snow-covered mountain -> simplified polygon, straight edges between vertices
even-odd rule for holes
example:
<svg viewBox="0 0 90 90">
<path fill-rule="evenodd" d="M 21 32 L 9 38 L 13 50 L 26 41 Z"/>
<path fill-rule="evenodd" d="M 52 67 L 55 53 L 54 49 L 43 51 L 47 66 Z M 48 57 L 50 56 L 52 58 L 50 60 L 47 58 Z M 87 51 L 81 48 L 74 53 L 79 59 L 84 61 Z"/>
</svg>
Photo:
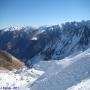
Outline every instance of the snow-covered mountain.
<svg viewBox="0 0 90 90">
<path fill-rule="evenodd" d="M 61 25 L 45 26 L 37 28 L 25 27 L 15 27 L 5 28 L 1 30 L 0 31 L 0 48 L 1 50 L 5 50 L 13 55 L 14 55 L 21 60 L 27 65 L 31 68 L 28 68 L 18 69 L 14 70 L 5 72 L 0 72 L 0 88 L 1 90 L 6 89 L 28 90 L 90 90 L 90 20 L 86 21 L 76 22 L 68 22 L 64 24 Z"/>
<path fill-rule="evenodd" d="M 42 60 L 56 60 L 63 59 L 63 58 L 72 54 L 77 53 L 81 51 L 84 51 L 90 47 L 90 20 L 86 21 L 76 22 L 67 22 L 61 25 L 45 26 L 44 26 L 37 28 L 26 27 L 14 28 L 16 27 L 5 28 L 1 30 L 0 31 L 0 49 L 5 50 L 17 57 L 25 62 L 25 63 L 31 65 L 29 64 L 35 63 L 41 60 L 37 59 L 41 57 L 44 59 Z"/>
</svg>

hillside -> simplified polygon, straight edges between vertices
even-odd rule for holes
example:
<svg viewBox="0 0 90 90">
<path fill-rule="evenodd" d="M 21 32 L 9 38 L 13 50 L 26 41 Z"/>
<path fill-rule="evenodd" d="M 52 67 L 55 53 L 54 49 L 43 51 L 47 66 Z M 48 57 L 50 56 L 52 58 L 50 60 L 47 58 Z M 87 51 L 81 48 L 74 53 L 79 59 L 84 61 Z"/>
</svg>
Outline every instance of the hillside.
<svg viewBox="0 0 90 90">
<path fill-rule="evenodd" d="M 27 65 L 33 63 L 37 61 L 38 62 L 37 58 L 42 57 L 44 61 L 45 60 L 51 60 L 49 59 L 59 60 L 74 53 L 76 53 L 80 51 L 84 51 L 90 47 L 90 20 L 87 21 L 75 22 L 67 22 L 63 24 L 59 25 L 48 26 L 44 26 L 37 28 L 27 27 L 23 27 L 17 28 L 13 27 L 5 28 L 0 30 L 0 49 L 3 50 L 4 50 L 10 53 L 26 63 Z M 32 63 L 27 63 L 30 62 Z"/>
<path fill-rule="evenodd" d="M 61 25 L 46 26 L 38 27 L 40 28 L 23 27 L 17 28 L 13 27 L 1 29 L 0 32 L 0 73 L 0 90 L 4 87 L 10 88 L 12 89 L 16 87 L 19 90 L 90 90 L 90 41 L 90 20 L 86 21 L 76 22 L 67 22 Z M 31 68 L 26 68 L 25 65 L 29 66 Z"/>
<path fill-rule="evenodd" d="M 18 59 L 13 56 L 12 55 L 5 51 L 0 51 L 0 69 L 3 70 L 5 69 L 9 70 L 16 69 L 20 68 L 25 67 L 25 64 Z"/>
<path fill-rule="evenodd" d="M 47 61 L 41 61 L 34 65 L 33 68 L 28 68 L 30 69 L 25 68 L 16 70 L 6 73 L 0 73 L 0 88 L 2 89 L 4 87 L 11 88 L 11 89 L 15 88 L 19 90 L 90 90 L 90 49 L 87 50 L 83 52 L 81 52 L 76 55 L 76 54 L 72 56 L 67 57 L 61 60 Z"/>
<path fill-rule="evenodd" d="M 45 71 L 45 73 L 34 83 L 33 84 L 31 88 L 31 90 L 90 90 L 90 85 L 89 87 L 90 79 L 90 49 L 86 50 L 86 51 L 72 57 L 66 57 L 65 59 L 57 61 L 48 61 L 44 62 L 46 61 L 41 61 L 41 63 L 36 64 L 35 68 L 36 67 L 37 68 Z M 46 68 L 49 67 L 48 69 Z M 40 66 L 42 67 L 39 67 Z"/>
</svg>

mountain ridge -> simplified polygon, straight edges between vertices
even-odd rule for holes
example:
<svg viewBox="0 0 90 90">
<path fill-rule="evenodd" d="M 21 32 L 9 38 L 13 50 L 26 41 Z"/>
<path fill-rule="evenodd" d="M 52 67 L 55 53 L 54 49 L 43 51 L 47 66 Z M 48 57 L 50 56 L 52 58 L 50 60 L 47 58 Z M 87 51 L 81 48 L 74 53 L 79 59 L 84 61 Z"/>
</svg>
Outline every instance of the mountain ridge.
<svg viewBox="0 0 90 90">
<path fill-rule="evenodd" d="M 86 21 L 76 22 L 67 22 L 59 26 L 60 25 L 47 26 L 36 28 L 25 27 L 18 30 L 14 28 L 14 30 L 3 30 L 5 29 L 0 30 L 0 49 L 5 50 L 12 54 L 23 61 L 28 64 L 29 60 L 32 64 L 34 61 L 35 57 L 38 57 L 38 55 L 43 56 L 44 60 L 57 59 L 63 59 L 63 58 L 72 54 L 76 52 L 83 51 L 89 48 L 90 46 L 90 20 Z"/>
</svg>

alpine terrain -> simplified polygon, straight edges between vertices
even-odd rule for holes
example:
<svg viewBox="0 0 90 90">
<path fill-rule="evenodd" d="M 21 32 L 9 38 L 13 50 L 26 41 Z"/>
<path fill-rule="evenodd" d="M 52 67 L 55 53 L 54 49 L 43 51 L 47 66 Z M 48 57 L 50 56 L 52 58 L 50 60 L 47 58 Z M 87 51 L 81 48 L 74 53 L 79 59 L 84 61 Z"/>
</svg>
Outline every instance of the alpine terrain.
<svg viewBox="0 0 90 90">
<path fill-rule="evenodd" d="M 59 25 L 47 26 L 43 26 L 36 28 L 28 26 L 17 27 L 13 27 L 5 28 L 0 30 L 0 79 L 0 90 L 6 89 L 27 90 L 90 90 L 90 20 L 86 21 L 83 21 L 79 22 L 73 21 L 75 22 L 67 22 L 63 24 Z"/>
</svg>

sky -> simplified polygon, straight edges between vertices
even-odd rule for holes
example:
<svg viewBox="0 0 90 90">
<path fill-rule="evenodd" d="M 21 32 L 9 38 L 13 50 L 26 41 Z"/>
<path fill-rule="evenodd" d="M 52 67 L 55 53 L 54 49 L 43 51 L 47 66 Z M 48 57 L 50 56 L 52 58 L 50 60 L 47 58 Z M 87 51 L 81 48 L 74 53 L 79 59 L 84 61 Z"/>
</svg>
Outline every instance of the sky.
<svg viewBox="0 0 90 90">
<path fill-rule="evenodd" d="M 86 20 L 90 20 L 90 0 L 0 0 L 0 28 L 2 28 L 10 26 L 28 25 L 32 26 L 36 26 L 36 27 L 44 25 L 53 25 L 60 24 L 64 22 L 77 21 Z"/>
</svg>

